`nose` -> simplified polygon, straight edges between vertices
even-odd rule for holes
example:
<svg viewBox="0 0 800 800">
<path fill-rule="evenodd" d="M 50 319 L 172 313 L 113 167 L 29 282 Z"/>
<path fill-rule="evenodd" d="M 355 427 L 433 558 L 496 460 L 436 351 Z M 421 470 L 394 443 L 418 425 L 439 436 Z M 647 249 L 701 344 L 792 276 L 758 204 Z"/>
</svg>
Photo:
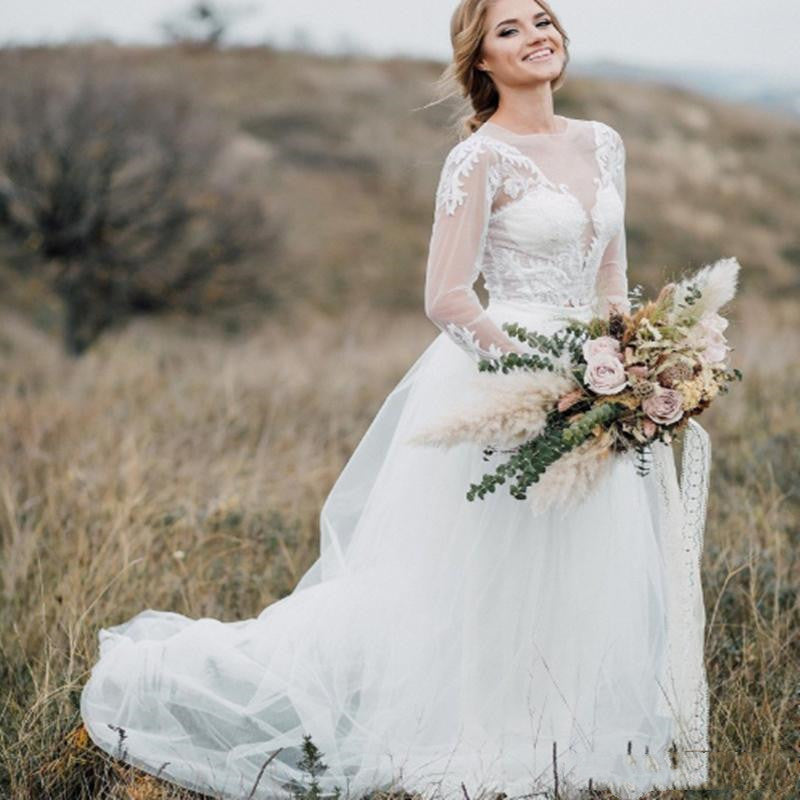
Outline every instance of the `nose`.
<svg viewBox="0 0 800 800">
<path fill-rule="evenodd" d="M 529 44 L 536 44 L 546 40 L 547 36 L 545 31 L 539 28 L 534 25 L 531 32 L 528 37 Z"/>
</svg>

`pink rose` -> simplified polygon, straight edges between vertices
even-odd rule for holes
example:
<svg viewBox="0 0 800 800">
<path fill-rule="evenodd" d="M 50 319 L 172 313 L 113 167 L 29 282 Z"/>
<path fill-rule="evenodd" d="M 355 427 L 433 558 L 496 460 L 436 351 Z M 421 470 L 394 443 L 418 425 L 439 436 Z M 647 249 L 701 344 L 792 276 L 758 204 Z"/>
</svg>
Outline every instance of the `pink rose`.
<svg viewBox="0 0 800 800">
<path fill-rule="evenodd" d="M 656 423 L 667 425 L 677 422 L 683 415 L 682 403 L 684 398 L 680 392 L 656 384 L 656 390 L 654 394 L 642 401 L 642 408 L 645 414 Z"/>
<path fill-rule="evenodd" d="M 656 431 L 656 425 L 651 419 L 645 418 L 642 423 L 642 430 L 646 437 L 651 438 L 655 435 Z"/>
<path fill-rule="evenodd" d="M 709 364 L 714 364 L 723 361 L 727 355 L 728 349 L 726 340 L 723 333 L 728 324 L 728 320 L 716 313 L 702 316 L 689 335 L 690 343 L 699 349 L 704 360 Z"/>
<path fill-rule="evenodd" d="M 603 336 L 593 339 L 588 339 L 583 343 L 582 350 L 585 359 L 588 362 L 593 358 L 603 353 L 617 355 L 619 358 L 620 350 L 620 345 L 618 340 L 608 336 Z"/>
<path fill-rule="evenodd" d="M 618 393 L 627 383 L 625 370 L 618 356 L 612 353 L 602 352 L 588 359 L 584 379 L 587 385 L 598 394 L 609 395 Z"/>
<path fill-rule="evenodd" d="M 701 317 L 701 321 L 706 323 L 708 327 L 720 333 L 726 329 L 728 325 L 728 320 L 722 316 L 715 312 L 710 314 L 706 314 Z"/>
</svg>

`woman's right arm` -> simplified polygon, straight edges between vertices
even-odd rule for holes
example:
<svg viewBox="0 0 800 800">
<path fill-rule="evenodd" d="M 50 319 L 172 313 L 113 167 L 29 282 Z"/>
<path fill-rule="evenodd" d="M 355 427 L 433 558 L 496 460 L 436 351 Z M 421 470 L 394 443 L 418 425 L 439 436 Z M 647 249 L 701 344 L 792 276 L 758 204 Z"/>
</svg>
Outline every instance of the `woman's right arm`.
<svg viewBox="0 0 800 800">
<path fill-rule="evenodd" d="M 486 312 L 473 288 L 480 271 L 481 259 L 486 239 L 492 202 L 489 173 L 493 155 L 488 146 L 476 136 L 459 142 L 449 151 L 442 168 L 436 194 L 434 217 L 427 262 L 424 297 L 425 312 L 429 319 L 476 361 L 482 358 L 495 358 L 506 352 L 528 353 L 523 344 L 510 339 Z"/>
</svg>

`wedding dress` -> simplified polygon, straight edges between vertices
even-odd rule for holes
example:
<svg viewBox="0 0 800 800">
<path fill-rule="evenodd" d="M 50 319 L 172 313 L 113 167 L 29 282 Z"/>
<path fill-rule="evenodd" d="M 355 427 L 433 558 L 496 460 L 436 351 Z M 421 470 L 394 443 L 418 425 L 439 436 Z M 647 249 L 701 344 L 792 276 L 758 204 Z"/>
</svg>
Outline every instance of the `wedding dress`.
<svg viewBox="0 0 800 800">
<path fill-rule="evenodd" d="M 316 779 L 327 796 L 359 797 L 376 788 L 401 787 L 431 797 L 521 796 L 558 789 L 607 786 L 626 799 L 651 789 L 698 787 L 707 779 L 707 687 L 703 661 L 704 611 L 699 570 L 709 466 L 708 436 L 694 421 L 686 431 L 679 483 L 671 446 L 654 444 L 649 475 L 639 476 L 632 458 L 616 457 L 590 497 L 569 512 L 532 515 L 530 507 L 502 490 L 468 502 L 465 490 L 488 470 L 478 445 L 460 444 L 448 450 L 411 445 L 409 439 L 468 392 L 479 358 L 528 347 L 508 338 L 500 325 L 511 320 L 547 334 L 570 316 L 581 318 L 627 299 L 625 235 L 625 150 L 620 134 L 603 122 L 556 117 L 567 127 L 559 133 L 517 134 L 490 121 L 451 148 L 440 171 L 427 267 L 424 310 L 441 331 L 389 394 L 329 493 L 320 512 L 320 555 L 291 592 L 252 618 L 230 622 L 150 609 L 99 633 L 99 655 L 81 695 L 81 714 L 93 742 L 113 755 L 176 784 L 225 798 L 286 798 L 292 781 L 308 786 L 311 778 L 301 765 L 303 736 L 309 733 L 327 768 Z M 472 288 L 482 272 L 490 299 L 484 309 Z"/>
</svg>

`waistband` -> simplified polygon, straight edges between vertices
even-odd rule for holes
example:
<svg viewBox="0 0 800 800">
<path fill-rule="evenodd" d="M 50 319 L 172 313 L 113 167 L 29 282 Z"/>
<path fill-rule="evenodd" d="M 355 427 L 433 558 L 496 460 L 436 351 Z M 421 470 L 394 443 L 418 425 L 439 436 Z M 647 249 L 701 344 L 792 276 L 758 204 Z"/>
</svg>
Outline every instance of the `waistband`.
<svg viewBox="0 0 800 800">
<path fill-rule="evenodd" d="M 573 317 L 581 319 L 587 319 L 594 315 L 594 305 L 590 303 L 577 305 L 567 305 L 522 301 L 512 301 L 493 299 L 489 298 L 486 308 L 487 312 L 496 311 L 502 313 L 518 313 L 557 318 L 566 318 Z"/>
</svg>

